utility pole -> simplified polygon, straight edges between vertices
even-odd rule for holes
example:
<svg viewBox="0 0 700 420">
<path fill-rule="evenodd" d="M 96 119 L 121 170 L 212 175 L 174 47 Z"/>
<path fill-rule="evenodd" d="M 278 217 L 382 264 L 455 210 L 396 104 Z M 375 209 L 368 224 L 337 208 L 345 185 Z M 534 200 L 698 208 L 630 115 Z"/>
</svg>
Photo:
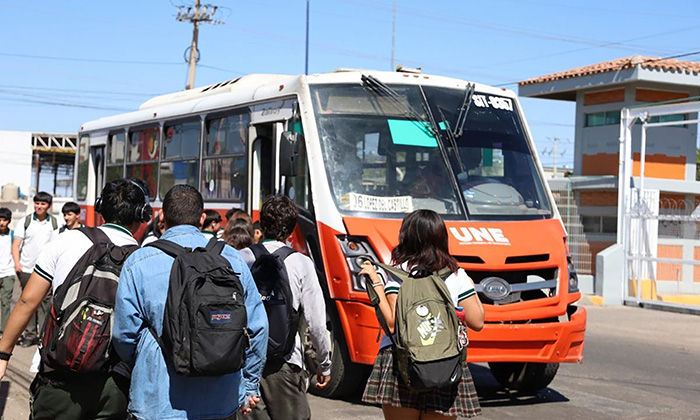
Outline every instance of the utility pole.
<svg viewBox="0 0 700 420">
<path fill-rule="evenodd" d="M 557 159 L 559 155 L 563 157 L 566 152 L 566 148 L 561 154 L 558 151 L 558 144 L 560 139 L 556 137 L 551 138 L 547 137 L 548 140 L 552 141 L 552 149 L 548 152 L 546 148 L 542 151 L 542 155 L 551 155 L 553 162 L 553 177 L 557 176 L 558 167 L 557 164 Z"/>
<path fill-rule="evenodd" d="M 198 46 L 198 35 L 200 22 L 204 22 L 214 24 L 219 24 L 224 22 L 212 19 L 219 6 L 205 5 L 202 7 L 199 0 L 195 0 L 194 7 L 188 6 L 185 10 L 183 6 L 178 8 L 178 14 L 176 19 L 181 22 L 185 21 L 193 24 L 193 34 L 189 54 L 187 61 L 189 65 L 188 76 L 188 81 L 185 88 L 186 90 L 194 88 L 196 64 L 199 59 Z"/>
</svg>

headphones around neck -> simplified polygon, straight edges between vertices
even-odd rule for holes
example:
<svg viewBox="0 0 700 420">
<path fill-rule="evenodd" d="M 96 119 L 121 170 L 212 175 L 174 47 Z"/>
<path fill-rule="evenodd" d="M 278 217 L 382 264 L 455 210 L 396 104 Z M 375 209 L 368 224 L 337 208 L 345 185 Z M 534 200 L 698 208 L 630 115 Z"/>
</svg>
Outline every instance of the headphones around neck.
<svg viewBox="0 0 700 420">
<path fill-rule="evenodd" d="M 126 181 L 136 186 L 143 193 L 144 197 L 144 203 L 136 206 L 134 210 L 134 214 L 135 220 L 141 223 L 145 223 L 150 221 L 152 216 L 153 211 L 150 202 L 150 197 L 148 191 L 138 182 L 133 179 L 129 178 L 122 178 Z M 102 197 L 98 197 L 95 202 L 94 208 L 96 212 L 101 212 Z"/>
</svg>

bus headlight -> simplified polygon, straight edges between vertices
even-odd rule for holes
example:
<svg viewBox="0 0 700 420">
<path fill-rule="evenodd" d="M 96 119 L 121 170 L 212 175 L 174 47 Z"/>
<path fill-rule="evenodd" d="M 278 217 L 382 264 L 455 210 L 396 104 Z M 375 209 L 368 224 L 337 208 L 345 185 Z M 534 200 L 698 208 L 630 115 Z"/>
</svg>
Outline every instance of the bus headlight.
<svg viewBox="0 0 700 420">
<path fill-rule="evenodd" d="M 352 285 L 354 290 L 361 291 L 365 290 L 364 280 L 359 275 L 362 263 L 367 260 L 372 261 L 378 261 L 376 254 L 369 243 L 366 238 L 353 237 L 347 236 L 338 236 L 338 241 L 343 252 L 350 271 L 352 275 Z"/>
<path fill-rule="evenodd" d="M 567 255 L 568 282 L 568 289 L 569 293 L 574 293 L 579 292 L 579 285 L 577 273 L 571 257 L 570 255 Z"/>
</svg>

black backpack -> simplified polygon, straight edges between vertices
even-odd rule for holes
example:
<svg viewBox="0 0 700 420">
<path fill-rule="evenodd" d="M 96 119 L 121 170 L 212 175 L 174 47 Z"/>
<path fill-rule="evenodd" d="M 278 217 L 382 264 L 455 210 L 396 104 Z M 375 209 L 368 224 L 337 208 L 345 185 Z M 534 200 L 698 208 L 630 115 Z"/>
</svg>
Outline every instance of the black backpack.
<svg viewBox="0 0 700 420">
<path fill-rule="evenodd" d="M 213 237 L 205 247 L 186 248 L 167 240 L 159 240 L 147 245 L 159 249 L 174 258 L 163 318 L 163 333 L 160 338 L 149 324 L 149 330 L 160 346 L 166 361 L 176 373 L 185 376 L 218 376 L 239 371 L 245 363 L 246 350 L 249 346 L 244 290 L 237 273 L 233 271 L 228 260 L 220 254 L 226 244 Z"/>
<path fill-rule="evenodd" d="M 40 350 L 43 367 L 65 372 L 89 373 L 106 372 L 119 361 L 112 348 L 112 336 L 113 312 L 119 277 L 124 260 L 139 246 L 115 246 L 103 231 L 96 228 L 82 227 L 78 229 L 94 243 L 78 261 L 67 276 L 64 283 L 57 288 L 43 328 Z"/>
<path fill-rule="evenodd" d="M 293 308 L 293 299 L 288 274 L 284 262 L 287 257 L 297 251 L 286 245 L 271 253 L 261 244 L 249 246 L 255 257 L 255 261 L 251 268 L 251 272 L 263 302 L 269 320 L 269 334 L 267 356 L 267 360 L 277 360 L 282 359 L 292 351 L 299 326 L 300 316 L 299 312 Z"/>
</svg>

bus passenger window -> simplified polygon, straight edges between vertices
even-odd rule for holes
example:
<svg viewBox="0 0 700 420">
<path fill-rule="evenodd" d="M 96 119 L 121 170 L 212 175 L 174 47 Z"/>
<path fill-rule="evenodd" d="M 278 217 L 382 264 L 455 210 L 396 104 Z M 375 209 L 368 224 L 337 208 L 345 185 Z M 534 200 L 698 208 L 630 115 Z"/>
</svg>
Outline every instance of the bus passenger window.
<svg viewBox="0 0 700 420">
<path fill-rule="evenodd" d="M 247 173 L 246 146 L 248 142 L 248 126 L 251 120 L 247 107 L 245 111 L 219 117 L 208 119 L 206 125 L 204 152 L 201 171 L 201 185 L 200 190 L 205 200 L 221 200 L 239 202 L 245 202 L 247 194 Z"/>
<path fill-rule="evenodd" d="M 158 173 L 157 163 L 159 151 L 159 131 L 158 127 L 150 127 L 133 131 L 129 133 L 129 138 L 127 146 L 127 157 L 126 176 L 144 181 L 148 187 L 151 194 L 155 195 L 157 184 L 157 179 Z"/>
<path fill-rule="evenodd" d="M 163 154 L 160 165 L 160 198 L 164 197 L 168 190 L 177 184 L 186 184 L 197 187 L 199 172 L 199 151 L 201 127 L 200 119 L 176 124 L 165 124 L 164 131 Z"/>
<path fill-rule="evenodd" d="M 123 177 L 124 170 L 123 166 L 125 158 L 126 136 L 124 132 L 113 133 L 109 135 L 107 158 L 107 169 L 105 182 L 109 182 Z"/>
<path fill-rule="evenodd" d="M 87 195 L 88 181 L 88 156 L 89 136 L 81 136 L 79 141 L 78 150 L 77 186 L 76 197 L 79 200 L 85 200 Z"/>
</svg>

